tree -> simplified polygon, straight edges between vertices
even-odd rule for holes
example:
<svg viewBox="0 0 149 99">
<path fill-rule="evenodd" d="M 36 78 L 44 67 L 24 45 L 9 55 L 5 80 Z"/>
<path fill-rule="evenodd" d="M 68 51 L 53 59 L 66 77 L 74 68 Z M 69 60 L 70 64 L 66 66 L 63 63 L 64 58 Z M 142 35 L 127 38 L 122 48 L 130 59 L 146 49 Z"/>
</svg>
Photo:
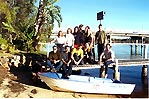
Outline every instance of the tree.
<svg viewBox="0 0 149 99">
<path fill-rule="evenodd" d="M 35 0 L 1 0 L 0 7 L 1 5 L 0 12 L 0 16 L 2 16 L 3 21 L 0 22 L 2 23 L 0 26 L 2 26 L 5 31 L 6 29 L 6 33 L 7 37 L 5 38 L 10 38 L 12 39 L 7 41 L 17 41 L 12 43 L 15 44 L 17 43 L 17 44 L 21 50 L 27 50 L 27 51 L 32 49 L 33 46 L 35 49 L 38 43 L 38 42 L 44 40 L 48 33 L 52 33 L 52 30 L 54 26 L 54 21 L 57 20 L 59 27 L 62 20 L 62 18 L 60 14 L 60 7 L 54 5 L 54 3 L 58 1 L 59 0 L 40 0 L 40 5 L 37 11 L 37 7 L 33 4 L 35 4 Z M 3 31 L 0 33 L 2 34 L 5 32 Z M 21 43 L 18 43 L 19 41 Z"/>
<path fill-rule="evenodd" d="M 36 19 L 35 27 L 36 33 L 35 32 L 36 39 L 39 39 L 39 36 L 43 35 L 42 34 L 43 31 L 44 33 L 44 37 L 48 35 L 51 35 L 52 33 L 52 31 L 54 27 L 54 22 L 57 21 L 59 28 L 62 21 L 62 17 L 60 13 L 61 8 L 58 6 L 54 5 L 55 3 L 59 1 L 60 0 L 40 0 L 39 4 L 38 13 Z"/>
<path fill-rule="evenodd" d="M 7 42 L 6 44 L 6 41 L 4 45 L 10 48 L 10 46 L 12 42 L 10 41 L 12 41 L 11 37 L 11 33 L 14 32 L 15 32 L 15 31 L 12 25 L 13 21 L 14 19 L 15 21 L 15 13 L 16 15 L 15 10 L 17 8 L 10 9 L 8 5 L 7 1 L 3 0 L 0 0 L 1 4 L 0 2 L 1 9 L 0 7 L 0 27 L 1 39 L 8 41 Z M 1 44 L 3 43 L 5 42 L 1 42 Z M 3 27 L 4 25 L 5 27 L 6 28 Z"/>
<path fill-rule="evenodd" d="M 24 43 L 20 44 L 21 46 L 21 51 L 22 49 L 22 48 L 27 49 L 29 44 L 28 42 L 31 42 L 32 38 L 28 36 L 30 35 L 30 36 L 32 35 L 33 37 L 34 31 L 34 24 L 36 12 L 34 4 L 35 1 L 33 0 L 25 0 L 25 3 L 24 0 L 9 0 L 5 1 L 3 0 L 1 4 L 3 4 L 1 5 L 5 7 L 3 9 L 1 8 L 0 12 L 6 16 L 6 21 L 2 22 L 3 23 L 3 27 L 6 31 L 7 29 L 7 35 L 10 35 L 11 36 L 13 40 L 10 41 L 18 40 L 23 42 Z M 32 30 L 31 28 L 32 26 Z M 2 32 L 3 34 L 3 31 Z"/>
</svg>

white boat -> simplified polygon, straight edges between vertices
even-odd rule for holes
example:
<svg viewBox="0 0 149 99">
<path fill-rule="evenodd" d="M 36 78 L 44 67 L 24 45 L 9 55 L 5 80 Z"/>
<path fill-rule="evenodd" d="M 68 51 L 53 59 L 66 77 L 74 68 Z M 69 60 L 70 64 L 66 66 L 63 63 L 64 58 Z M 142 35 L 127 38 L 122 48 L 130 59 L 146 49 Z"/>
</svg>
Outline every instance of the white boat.
<svg viewBox="0 0 149 99">
<path fill-rule="evenodd" d="M 117 83 L 111 79 L 105 78 L 101 78 L 86 76 L 75 75 L 71 75 L 70 74 L 69 79 L 63 79 L 61 78 L 62 74 L 58 73 L 44 72 L 46 73 L 38 73 L 41 80 L 45 82 L 52 90 L 64 91 L 73 92 L 89 93 L 106 94 L 125 94 L 130 95 L 133 91 L 135 87 L 135 84 L 131 84 Z"/>
</svg>

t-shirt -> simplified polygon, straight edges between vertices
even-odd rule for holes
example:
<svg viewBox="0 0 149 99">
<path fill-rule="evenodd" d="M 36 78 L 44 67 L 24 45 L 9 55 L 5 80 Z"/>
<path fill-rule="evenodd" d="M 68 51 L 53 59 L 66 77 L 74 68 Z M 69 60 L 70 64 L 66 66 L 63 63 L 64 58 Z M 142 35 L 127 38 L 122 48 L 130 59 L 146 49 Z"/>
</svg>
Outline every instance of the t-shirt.
<svg viewBox="0 0 149 99">
<path fill-rule="evenodd" d="M 56 44 L 65 44 L 66 40 L 67 39 L 63 36 L 64 37 L 60 37 L 56 36 L 54 41 L 55 41 Z"/>
<path fill-rule="evenodd" d="M 113 62 L 114 61 L 115 55 L 113 51 L 112 50 L 106 51 L 108 50 L 104 50 L 103 54 L 104 52 L 104 57 L 106 60 L 112 58 Z"/>
<path fill-rule="evenodd" d="M 62 53 L 58 52 L 54 53 L 52 50 L 50 53 L 49 51 L 49 59 L 56 60 L 61 60 L 62 59 L 61 54 Z"/>
<path fill-rule="evenodd" d="M 78 57 L 79 56 L 83 57 L 83 50 L 81 49 L 74 48 L 71 53 L 72 54 L 76 53 Z"/>
<path fill-rule="evenodd" d="M 68 62 L 71 56 L 70 54 L 72 54 L 70 52 L 66 53 L 67 52 L 62 52 L 62 59 L 67 62 Z"/>
<path fill-rule="evenodd" d="M 103 31 L 98 31 L 96 32 L 97 42 L 100 44 L 104 44 L 106 40 L 106 33 Z"/>
<path fill-rule="evenodd" d="M 71 34 L 66 34 L 66 43 L 68 46 L 72 46 L 74 42 L 74 36 Z"/>
</svg>

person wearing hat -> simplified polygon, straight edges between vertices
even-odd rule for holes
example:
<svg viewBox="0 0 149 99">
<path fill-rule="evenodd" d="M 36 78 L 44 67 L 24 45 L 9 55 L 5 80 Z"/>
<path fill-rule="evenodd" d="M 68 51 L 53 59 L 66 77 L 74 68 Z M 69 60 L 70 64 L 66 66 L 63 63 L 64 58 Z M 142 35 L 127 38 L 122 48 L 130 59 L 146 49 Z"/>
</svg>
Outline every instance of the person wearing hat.
<svg viewBox="0 0 149 99">
<path fill-rule="evenodd" d="M 82 27 L 85 25 L 81 24 L 79 26 L 80 31 L 81 29 L 82 31 Z"/>
<path fill-rule="evenodd" d="M 73 48 L 71 54 L 71 58 L 74 64 L 77 65 L 83 65 L 84 63 L 83 59 L 84 57 L 84 53 L 82 47 L 82 45 L 80 44 L 75 46 L 77 47 L 75 48 Z"/>
<path fill-rule="evenodd" d="M 81 44 L 83 44 L 84 46 L 85 42 L 85 30 L 82 29 L 84 25 L 82 24 L 80 24 L 79 27 L 79 32 L 78 36 L 79 34 Z"/>
<path fill-rule="evenodd" d="M 75 41 L 74 39 L 74 46 L 82 44 L 85 44 L 84 33 L 80 32 L 82 31 L 80 27 L 76 26 L 74 29 L 74 33 L 73 33 Z"/>
<path fill-rule="evenodd" d="M 100 65 L 103 63 L 105 66 L 105 75 L 107 75 L 108 65 L 111 65 L 109 64 L 114 63 L 115 55 L 111 48 L 111 45 L 110 44 L 106 44 L 105 49 L 102 53 L 101 52 L 99 63 L 100 61 Z"/>
</svg>

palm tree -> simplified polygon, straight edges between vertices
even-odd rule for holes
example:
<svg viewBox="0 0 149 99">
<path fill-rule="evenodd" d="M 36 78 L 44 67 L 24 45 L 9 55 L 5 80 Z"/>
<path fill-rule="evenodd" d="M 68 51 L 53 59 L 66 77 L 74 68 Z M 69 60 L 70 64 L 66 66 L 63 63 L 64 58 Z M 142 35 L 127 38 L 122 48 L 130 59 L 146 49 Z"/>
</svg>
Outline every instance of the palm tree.
<svg viewBox="0 0 149 99">
<path fill-rule="evenodd" d="M 35 24 L 35 30 L 34 39 L 33 46 L 35 49 L 36 51 L 38 43 L 38 42 L 46 39 L 46 37 L 50 37 L 51 33 L 52 35 L 52 29 L 53 31 L 55 21 L 57 21 L 59 28 L 62 21 L 62 17 L 60 13 L 61 8 L 58 6 L 54 5 L 55 3 L 59 1 L 60 0 L 40 0 L 39 5 L 38 11 Z"/>
<path fill-rule="evenodd" d="M 44 31 L 45 35 L 49 35 L 46 33 L 50 33 L 51 34 L 54 27 L 54 22 L 57 21 L 59 28 L 62 21 L 62 17 L 60 13 L 61 8 L 58 6 L 54 5 L 55 3 L 59 1 L 60 0 L 40 0 L 39 5 L 38 12 L 35 25 L 35 29 L 36 31 L 35 36 L 39 36 L 41 33 L 42 32 Z"/>
<path fill-rule="evenodd" d="M 62 21 L 62 17 L 60 13 L 61 8 L 58 6 L 57 6 L 53 4 L 57 2 L 60 0 L 40 0 L 39 5 L 38 12 L 35 25 L 35 36 L 38 38 L 40 36 L 41 32 L 43 32 L 44 30 L 45 35 L 48 35 L 47 32 L 50 33 L 52 33 L 52 31 L 54 27 L 54 22 L 57 21 L 59 28 Z"/>
</svg>

